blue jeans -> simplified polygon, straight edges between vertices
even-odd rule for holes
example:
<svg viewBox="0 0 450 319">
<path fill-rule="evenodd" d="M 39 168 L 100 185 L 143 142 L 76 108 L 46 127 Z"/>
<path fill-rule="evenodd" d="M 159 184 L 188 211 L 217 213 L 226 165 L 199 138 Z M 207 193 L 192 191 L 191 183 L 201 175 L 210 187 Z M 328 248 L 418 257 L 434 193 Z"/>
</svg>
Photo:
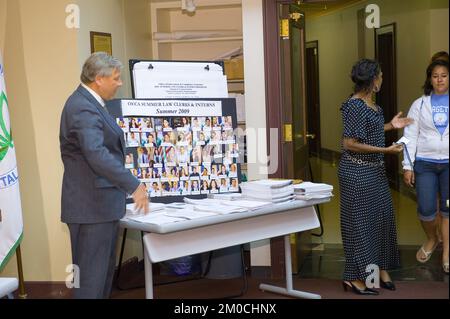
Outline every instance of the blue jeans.
<svg viewBox="0 0 450 319">
<path fill-rule="evenodd" d="M 419 219 L 423 221 L 432 221 L 436 218 L 437 210 L 437 203 L 438 193 L 440 196 L 439 206 L 442 217 L 447 218 L 449 217 L 449 209 L 447 205 L 447 202 L 449 198 L 449 164 L 440 164 L 424 161 L 416 161 L 414 166 L 415 178 L 418 206 L 418 211 Z"/>
</svg>

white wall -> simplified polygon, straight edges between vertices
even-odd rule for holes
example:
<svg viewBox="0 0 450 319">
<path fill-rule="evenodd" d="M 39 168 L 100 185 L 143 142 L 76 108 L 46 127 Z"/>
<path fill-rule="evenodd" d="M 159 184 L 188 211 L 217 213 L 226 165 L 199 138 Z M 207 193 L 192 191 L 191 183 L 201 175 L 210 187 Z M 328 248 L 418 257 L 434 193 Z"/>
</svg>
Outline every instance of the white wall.
<svg viewBox="0 0 450 319">
<path fill-rule="evenodd" d="M 151 27 L 150 14 L 150 4 L 148 0 L 124 0 L 125 26 L 125 52 L 128 60 L 131 59 L 152 59 Z"/>
<path fill-rule="evenodd" d="M 264 51 L 263 24 L 263 19 L 262 0 L 246 0 L 242 2 L 243 22 L 244 52 L 245 94 L 246 116 L 246 125 L 247 129 L 263 129 L 262 134 L 258 134 L 259 143 L 248 143 L 247 147 L 249 154 L 267 154 L 266 141 L 266 120 L 265 79 L 264 64 L 265 66 Z M 251 244 L 251 260 L 253 266 L 270 266 L 270 248 L 269 241 L 264 241 Z M 248 163 L 248 176 L 249 180 L 267 178 L 267 174 L 265 174 L 265 165 L 261 165 L 257 163 Z"/>
<path fill-rule="evenodd" d="M 430 12 L 430 27 L 431 31 L 430 38 L 430 50 L 429 55 L 432 56 L 435 52 L 442 51 L 448 51 L 449 47 L 449 17 L 448 2 L 447 4 L 447 8 L 443 8 L 433 9 Z"/>
<path fill-rule="evenodd" d="M 7 0 L 0 0 L 0 49 L 3 49 L 4 45 L 5 34 L 6 28 L 6 16 L 7 4 Z M 0 50 L 0 54 L 2 54 L 3 55 L 1 51 Z"/>
</svg>

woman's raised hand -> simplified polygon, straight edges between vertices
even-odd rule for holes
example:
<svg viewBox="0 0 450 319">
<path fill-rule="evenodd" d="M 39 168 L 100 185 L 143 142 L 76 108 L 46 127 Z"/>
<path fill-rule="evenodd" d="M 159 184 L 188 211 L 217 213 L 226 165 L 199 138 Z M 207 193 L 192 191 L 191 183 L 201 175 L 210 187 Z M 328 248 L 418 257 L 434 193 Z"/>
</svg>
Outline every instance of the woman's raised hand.
<svg viewBox="0 0 450 319">
<path fill-rule="evenodd" d="M 390 123 L 394 129 L 400 129 L 405 127 L 413 123 L 415 121 L 411 118 L 406 118 L 408 117 L 401 118 L 402 112 L 399 112 L 391 121 Z"/>
</svg>

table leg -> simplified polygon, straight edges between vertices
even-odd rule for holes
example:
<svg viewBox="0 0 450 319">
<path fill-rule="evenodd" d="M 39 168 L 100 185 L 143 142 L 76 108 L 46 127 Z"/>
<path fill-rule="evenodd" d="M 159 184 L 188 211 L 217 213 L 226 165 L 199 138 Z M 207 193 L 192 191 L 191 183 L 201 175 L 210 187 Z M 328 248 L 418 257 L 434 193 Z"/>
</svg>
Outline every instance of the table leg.
<svg viewBox="0 0 450 319">
<path fill-rule="evenodd" d="M 261 284 L 259 287 L 261 290 L 300 298 L 313 299 L 321 299 L 321 295 L 295 290 L 293 288 L 292 269 L 291 258 L 290 235 L 285 235 L 285 256 L 286 278 L 286 288 L 279 287 L 265 284 Z"/>
<path fill-rule="evenodd" d="M 145 277 L 145 283 L 146 299 L 154 299 L 153 286 L 153 285 L 152 262 L 151 262 L 146 249 L 144 249 L 144 257 Z"/>
<path fill-rule="evenodd" d="M 127 233 L 127 228 L 124 228 L 123 234 L 122 237 L 122 242 L 120 250 L 119 261 L 117 269 L 116 279 L 118 284 L 118 280 L 120 275 L 122 265 L 124 250 L 126 241 Z"/>
</svg>

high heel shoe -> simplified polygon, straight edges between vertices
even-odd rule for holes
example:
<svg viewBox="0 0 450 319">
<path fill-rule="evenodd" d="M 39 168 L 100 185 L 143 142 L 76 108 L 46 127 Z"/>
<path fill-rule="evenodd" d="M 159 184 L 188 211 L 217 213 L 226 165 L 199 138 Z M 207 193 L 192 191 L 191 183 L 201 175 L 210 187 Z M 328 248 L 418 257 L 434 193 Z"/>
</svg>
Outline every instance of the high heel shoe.
<svg viewBox="0 0 450 319">
<path fill-rule="evenodd" d="M 380 279 L 380 287 L 386 289 L 393 291 L 397 290 L 396 289 L 396 288 L 395 284 L 391 281 L 384 282 L 384 281 Z"/>
<path fill-rule="evenodd" d="M 342 284 L 345 291 L 347 291 L 347 288 L 351 288 L 352 290 L 355 294 L 364 295 L 379 295 L 379 292 L 366 287 L 365 289 L 360 289 L 355 286 L 352 282 L 349 282 L 343 281 Z"/>
</svg>

